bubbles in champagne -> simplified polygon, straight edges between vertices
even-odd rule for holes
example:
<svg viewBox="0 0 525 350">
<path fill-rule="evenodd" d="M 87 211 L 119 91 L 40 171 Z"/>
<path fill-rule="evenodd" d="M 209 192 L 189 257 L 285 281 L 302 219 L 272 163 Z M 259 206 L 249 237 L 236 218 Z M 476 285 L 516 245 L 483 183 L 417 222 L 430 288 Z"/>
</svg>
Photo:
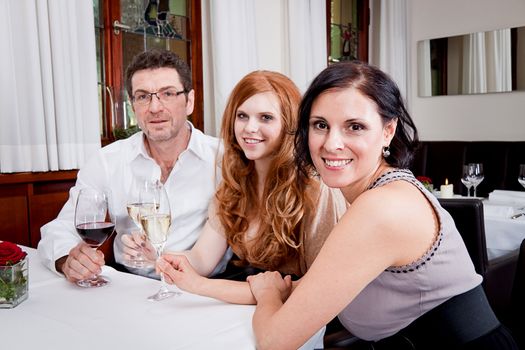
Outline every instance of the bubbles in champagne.
<svg viewBox="0 0 525 350">
<path fill-rule="evenodd" d="M 149 215 L 155 213 L 159 207 L 159 203 L 131 203 L 127 204 L 127 208 L 128 214 L 133 221 L 138 227 L 142 229 L 141 216 Z"/>
<path fill-rule="evenodd" d="M 141 215 L 141 220 L 143 228 L 150 242 L 154 245 L 164 244 L 166 242 L 168 233 L 171 222 L 171 216 L 168 214 L 152 214 L 148 215 Z"/>
</svg>

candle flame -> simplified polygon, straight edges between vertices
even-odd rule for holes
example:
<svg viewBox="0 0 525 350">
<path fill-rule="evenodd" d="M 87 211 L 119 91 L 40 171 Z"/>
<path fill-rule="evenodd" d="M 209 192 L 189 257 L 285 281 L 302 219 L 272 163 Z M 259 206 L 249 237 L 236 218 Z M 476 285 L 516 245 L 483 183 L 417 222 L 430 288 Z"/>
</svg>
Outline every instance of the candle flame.
<svg viewBox="0 0 525 350">
<path fill-rule="evenodd" d="M 448 185 L 448 178 L 446 178 L 445 181 L 445 185 Z"/>
</svg>

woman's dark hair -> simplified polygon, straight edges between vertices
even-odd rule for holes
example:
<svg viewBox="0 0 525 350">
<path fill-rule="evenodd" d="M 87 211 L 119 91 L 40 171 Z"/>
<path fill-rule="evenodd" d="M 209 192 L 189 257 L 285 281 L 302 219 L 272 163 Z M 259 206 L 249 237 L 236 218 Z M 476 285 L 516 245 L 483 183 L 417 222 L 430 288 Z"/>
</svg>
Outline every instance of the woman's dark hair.
<svg viewBox="0 0 525 350">
<path fill-rule="evenodd" d="M 168 68 L 174 68 L 177 72 L 185 92 L 187 93 L 193 89 L 191 73 L 190 69 L 185 61 L 176 54 L 168 50 L 152 49 L 140 53 L 133 57 L 125 72 L 125 80 L 128 96 L 132 97 L 132 85 L 131 81 L 134 74 L 138 71 L 147 69 Z"/>
<path fill-rule="evenodd" d="M 304 95 L 299 108 L 299 123 L 295 141 L 296 160 L 300 169 L 310 175 L 314 169 L 309 150 L 308 141 L 309 120 L 313 103 L 321 94 L 329 90 L 340 90 L 350 88 L 354 88 L 374 102 L 377 106 L 378 112 L 382 119 L 384 124 L 389 121 L 397 119 L 397 128 L 390 145 L 390 156 L 386 157 L 386 162 L 393 167 L 406 168 L 410 166 L 414 152 L 418 144 L 418 136 L 416 126 L 406 109 L 398 87 L 388 75 L 375 67 L 359 61 L 352 61 L 330 65 L 320 73 L 313 81 Z"/>
</svg>

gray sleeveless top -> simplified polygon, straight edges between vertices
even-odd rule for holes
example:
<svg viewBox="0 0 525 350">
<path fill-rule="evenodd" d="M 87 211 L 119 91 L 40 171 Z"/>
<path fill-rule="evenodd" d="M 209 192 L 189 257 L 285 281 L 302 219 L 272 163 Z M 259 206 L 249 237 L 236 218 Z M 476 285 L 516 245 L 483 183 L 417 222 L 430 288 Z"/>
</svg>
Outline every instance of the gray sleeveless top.
<svg viewBox="0 0 525 350">
<path fill-rule="evenodd" d="M 411 183 L 421 191 L 433 206 L 439 220 L 440 230 L 432 247 L 418 260 L 408 265 L 391 267 L 383 272 L 363 289 L 359 294 L 339 315 L 340 322 L 353 334 L 362 339 L 369 340 L 378 340 L 394 334 L 408 325 L 420 316 L 452 297 L 472 289 L 481 283 L 482 277 L 476 273 L 463 241 L 451 217 L 441 206 L 435 196 L 428 192 L 409 170 L 397 169 L 384 174 L 374 182 L 370 188 L 378 187 L 394 181 L 402 180 Z"/>
</svg>

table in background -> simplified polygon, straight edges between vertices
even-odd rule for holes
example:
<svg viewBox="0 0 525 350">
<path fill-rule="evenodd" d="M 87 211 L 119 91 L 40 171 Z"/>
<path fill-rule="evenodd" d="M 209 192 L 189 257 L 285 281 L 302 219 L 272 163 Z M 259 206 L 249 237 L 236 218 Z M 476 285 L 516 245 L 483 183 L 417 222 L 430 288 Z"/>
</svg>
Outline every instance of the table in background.
<svg viewBox="0 0 525 350">
<path fill-rule="evenodd" d="M 515 252 L 519 249 L 521 243 L 525 237 L 525 215 L 512 220 L 510 216 L 518 211 L 517 208 L 523 207 L 523 205 L 514 203 L 507 203 L 497 202 L 487 199 L 483 201 L 485 208 L 485 214 L 484 219 L 487 251 L 489 260 Z M 501 211 L 487 210 L 489 205 L 493 209 L 497 206 L 501 206 Z M 510 208 L 514 208 L 514 211 L 510 211 L 505 214 L 505 208 Z M 491 215 L 491 213 L 498 215 Z"/>
</svg>

